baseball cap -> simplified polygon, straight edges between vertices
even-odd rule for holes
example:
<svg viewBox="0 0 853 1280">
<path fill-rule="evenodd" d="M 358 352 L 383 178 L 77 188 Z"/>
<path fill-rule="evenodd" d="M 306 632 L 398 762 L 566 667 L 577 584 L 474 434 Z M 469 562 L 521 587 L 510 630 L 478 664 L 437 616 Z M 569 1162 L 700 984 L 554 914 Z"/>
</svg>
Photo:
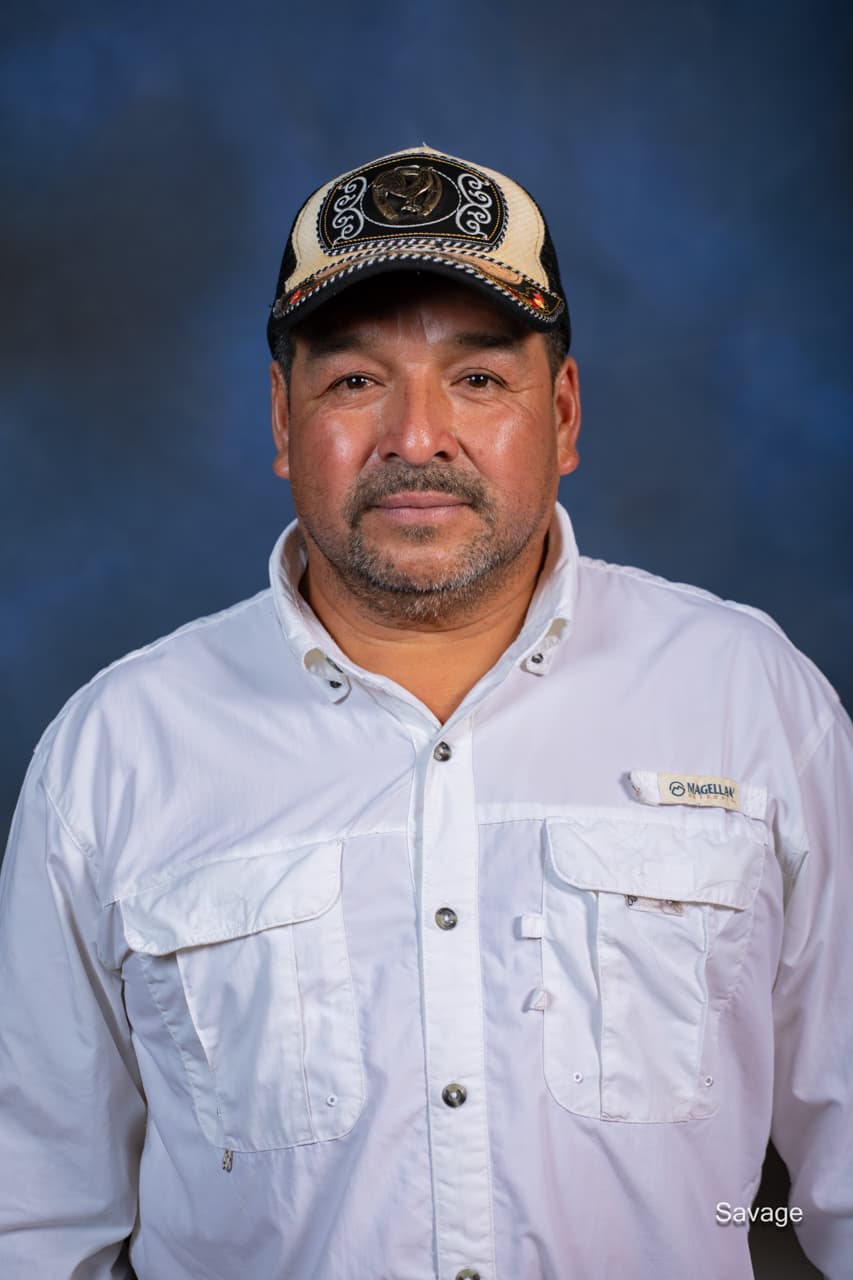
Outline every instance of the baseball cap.
<svg viewBox="0 0 853 1280">
<path fill-rule="evenodd" d="M 357 282 L 384 272 L 413 270 L 438 273 L 470 284 L 538 331 L 562 330 L 567 350 L 570 339 L 569 317 L 555 251 L 543 214 L 529 193 L 509 177 L 423 145 L 380 157 L 329 181 L 308 197 L 295 218 L 283 256 L 267 332 L 271 351 L 278 335 Z"/>
</svg>

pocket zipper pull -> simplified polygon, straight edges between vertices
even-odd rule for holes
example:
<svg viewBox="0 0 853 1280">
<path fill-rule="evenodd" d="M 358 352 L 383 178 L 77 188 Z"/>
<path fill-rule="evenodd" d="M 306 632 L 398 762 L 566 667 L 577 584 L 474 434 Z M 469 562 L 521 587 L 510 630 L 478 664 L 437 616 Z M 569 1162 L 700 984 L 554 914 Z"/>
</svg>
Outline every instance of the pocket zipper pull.
<svg viewBox="0 0 853 1280">
<path fill-rule="evenodd" d="M 221 1165 L 222 1171 L 231 1172 L 233 1165 L 233 1151 L 230 1149 L 225 1149 Z"/>
</svg>

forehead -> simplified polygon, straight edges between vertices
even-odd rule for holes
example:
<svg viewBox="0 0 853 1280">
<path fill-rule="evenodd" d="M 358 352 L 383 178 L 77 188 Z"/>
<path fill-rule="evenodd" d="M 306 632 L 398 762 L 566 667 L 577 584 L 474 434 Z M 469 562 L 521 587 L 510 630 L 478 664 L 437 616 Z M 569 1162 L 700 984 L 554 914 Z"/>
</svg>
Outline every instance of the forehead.
<svg viewBox="0 0 853 1280">
<path fill-rule="evenodd" d="M 469 285 L 439 275 L 417 272 L 393 272 L 360 282 L 322 306 L 292 331 L 292 338 L 297 345 L 303 342 L 308 348 L 327 345 L 331 339 L 354 331 L 396 322 L 402 323 L 427 311 L 440 315 L 449 323 L 463 329 L 501 336 L 513 341 L 520 341 L 535 332 L 530 327 Z"/>
</svg>

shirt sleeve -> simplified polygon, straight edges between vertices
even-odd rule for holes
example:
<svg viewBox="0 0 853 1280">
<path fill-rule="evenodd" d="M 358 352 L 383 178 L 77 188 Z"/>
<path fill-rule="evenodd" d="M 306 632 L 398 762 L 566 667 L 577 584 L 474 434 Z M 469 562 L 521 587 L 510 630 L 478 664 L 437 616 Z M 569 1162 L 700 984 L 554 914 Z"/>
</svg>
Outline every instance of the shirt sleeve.
<svg viewBox="0 0 853 1280">
<path fill-rule="evenodd" d="M 792 1176 L 790 1206 L 803 1212 L 796 1231 L 807 1255 L 829 1280 L 850 1280 L 853 1264 L 853 929 L 850 918 L 853 901 L 853 732 L 848 718 L 838 706 L 825 733 L 801 772 L 801 791 L 805 825 L 805 853 L 788 901 L 782 953 L 774 993 L 776 1044 L 773 1139 Z"/>
<path fill-rule="evenodd" d="M 9 1280 L 110 1280 L 132 1276 L 123 1245 L 133 1228 L 137 1211 L 137 1173 L 144 1134 L 145 1108 L 123 1003 L 120 977 L 102 968 L 95 950 L 98 904 L 90 861 L 45 789 L 34 760 L 21 793 L 0 878 L 0 1110 L 2 1114 L 2 1157 L 0 1161 L 0 1275 Z"/>
</svg>

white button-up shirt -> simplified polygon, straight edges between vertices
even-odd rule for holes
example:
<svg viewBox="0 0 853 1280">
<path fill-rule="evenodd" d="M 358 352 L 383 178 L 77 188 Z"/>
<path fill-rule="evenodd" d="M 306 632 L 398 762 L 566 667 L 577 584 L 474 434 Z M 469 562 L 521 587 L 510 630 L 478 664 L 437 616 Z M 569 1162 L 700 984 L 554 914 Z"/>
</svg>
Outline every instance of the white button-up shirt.
<svg viewBox="0 0 853 1280">
<path fill-rule="evenodd" d="M 0 940 L 0 1274 L 7 1280 L 103 1280 L 135 1271 L 140 1280 L 685 1280 L 751 1277 L 746 1228 L 730 1216 L 752 1202 L 769 1132 L 790 1167 L 804 1248 L 832 1280 L 853 1275 L 852 965 L 851 730 L 832 689 L 764 615 L 640 572 L 578 557 L 566 513 L 557 508 L 541 578 L 519 637 L 443 726 L 409 691 L 350 662 L 298 595 L 304 553 L 293 525 L 273 551 L 270 590 L 122 659 L 78 692 L 40 741 L 24 787 L 3 871 Z"/>
</svg>

